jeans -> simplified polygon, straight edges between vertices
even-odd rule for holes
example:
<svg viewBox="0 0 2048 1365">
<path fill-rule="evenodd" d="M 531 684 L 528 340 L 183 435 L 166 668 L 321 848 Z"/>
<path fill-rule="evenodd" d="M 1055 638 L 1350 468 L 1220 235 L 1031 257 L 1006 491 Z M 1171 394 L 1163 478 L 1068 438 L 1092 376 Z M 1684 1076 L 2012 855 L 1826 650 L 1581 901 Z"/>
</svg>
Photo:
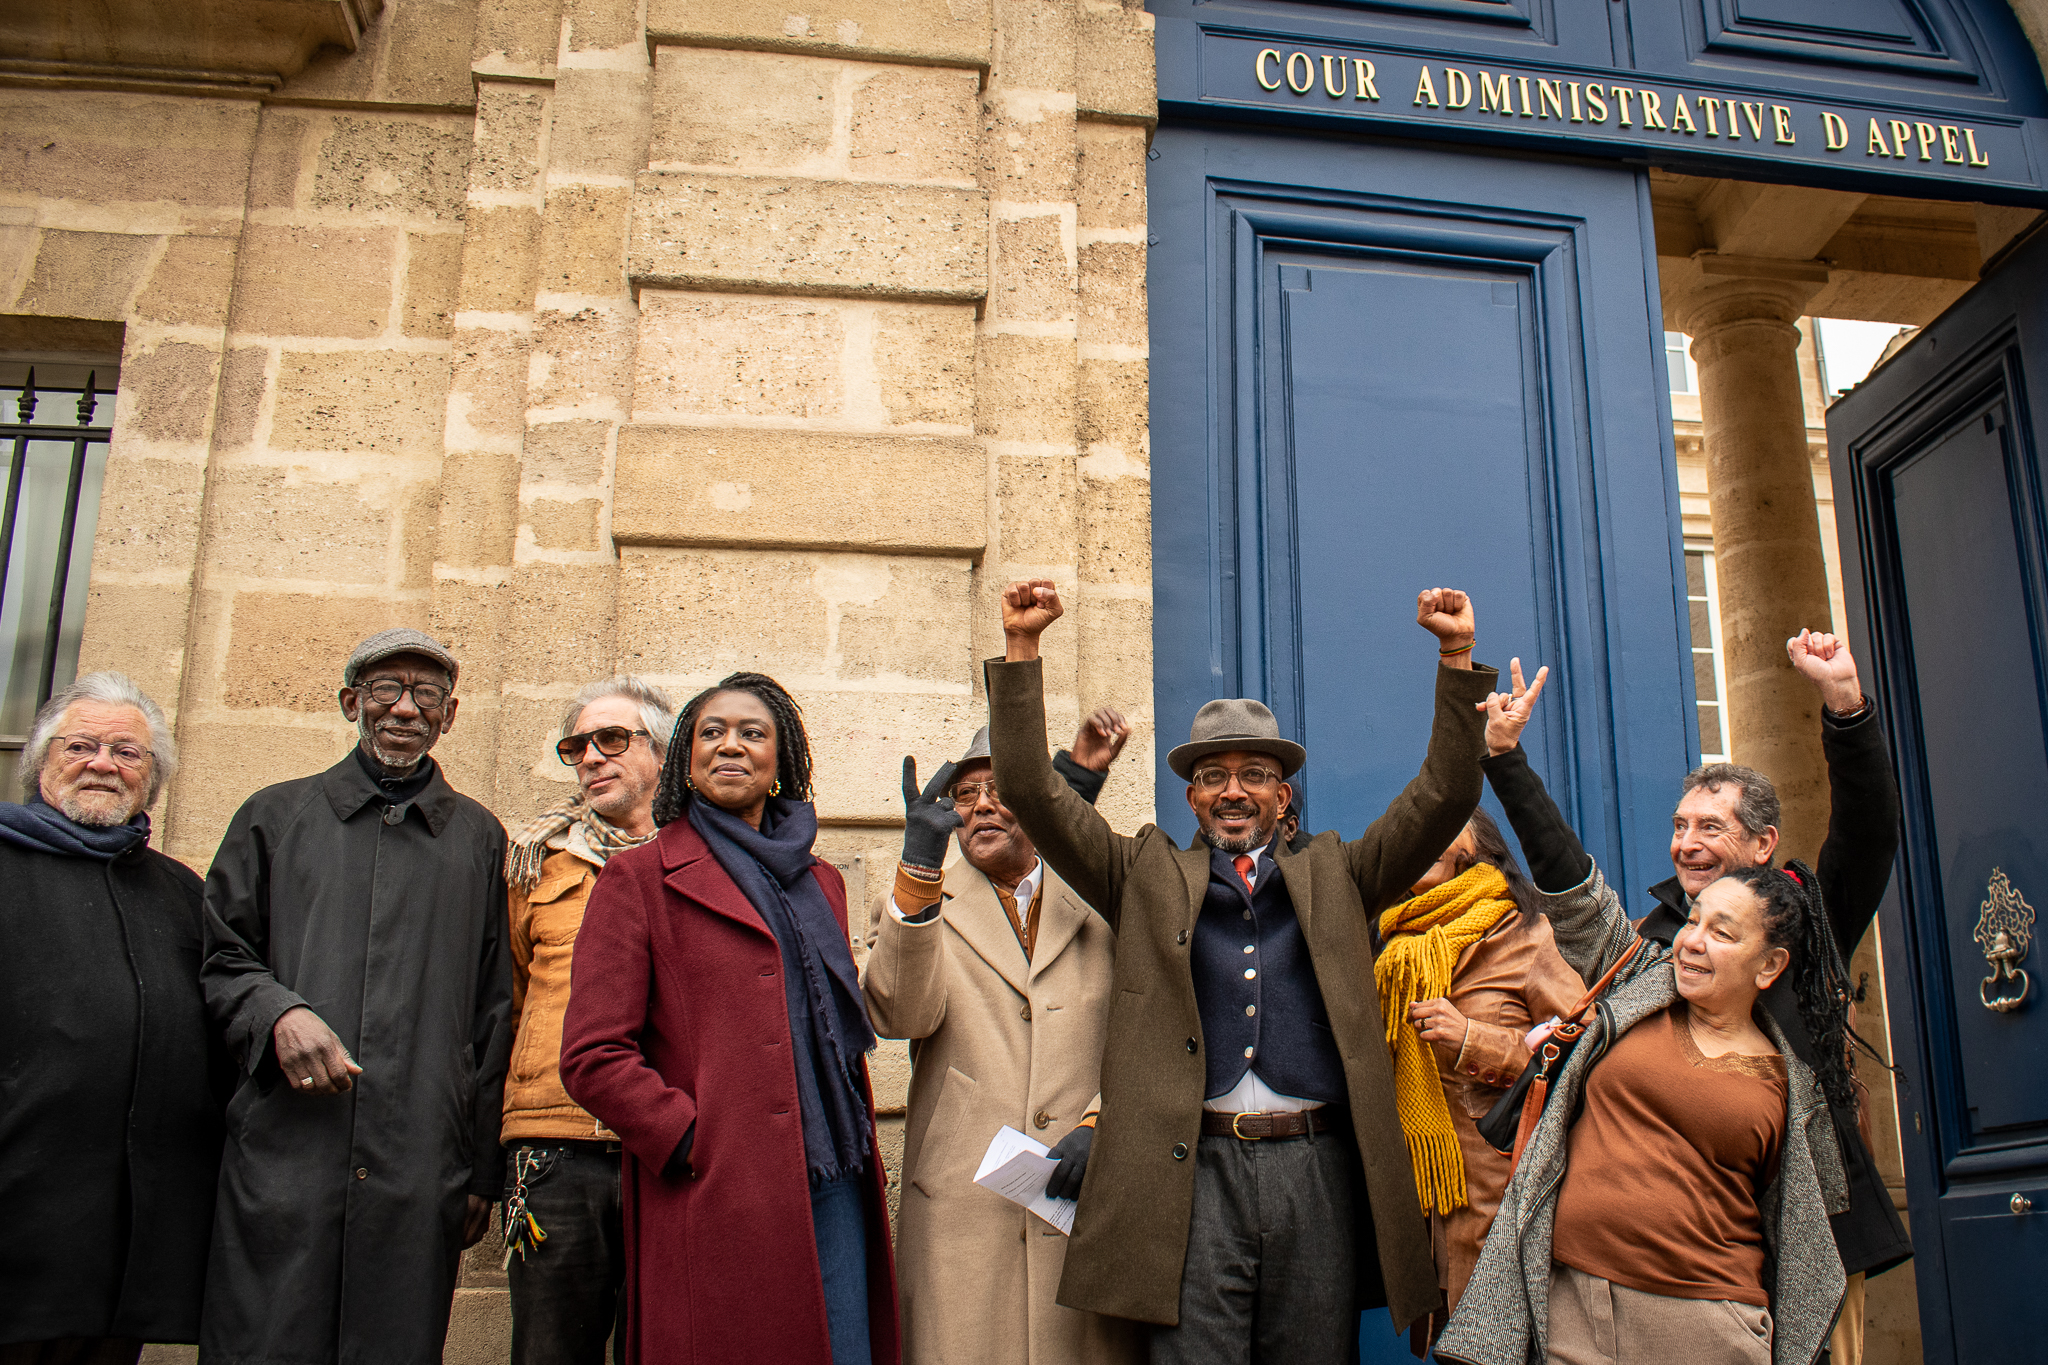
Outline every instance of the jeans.
<svg viewBox="0 0 2048 1365">
<path fill-rule="evenodd" d="M 1194 1192 L 1177 1326 L 1151 1328 L 1151 1365 L 1217 1365 L 1221 1362 L 1255 1362 L 1259 1365 L 1346 1365 L 1356 1359 L 1358 1328 L 1354 1215 L 1355 1150 L 1348 1134 L 1328 1132 L 1293 1138 L 1250 1141 L 1228 1136 L 1201 1136 L 1197 1149 Z"/>
<path fill-rule="evenodd" d="M 605 1342 L 612 1338 L 614 1365 L 622 1363 L 625 1344 L 623 1285 L 625 1262 L 620 1196 L 621 1157 L 616 1149 L 597 1141 L 539 1140 L 513 1143 L 508 1149 L 507 1190 L 512 1191 L 518 1155 L 525 1153 L 539 1162 L 524 1177 L 526 1207 L 547 1237 L 545 1241 L 510 1259 L 508 1274 L 513 1324 L 511 1365 L 603 1365 Z"/>
<path fill-rule="evenodd" d="M 867 1266 L 868 1244 L 863 1186 L 868 1177 L 865 1172 L 856 1172 L 811 1189 L 811 1203 L 820 1270 L 826 1304 L 833 1365 L 871 1365 L 871 1346 L 869 1332 Z"/>
</svg>

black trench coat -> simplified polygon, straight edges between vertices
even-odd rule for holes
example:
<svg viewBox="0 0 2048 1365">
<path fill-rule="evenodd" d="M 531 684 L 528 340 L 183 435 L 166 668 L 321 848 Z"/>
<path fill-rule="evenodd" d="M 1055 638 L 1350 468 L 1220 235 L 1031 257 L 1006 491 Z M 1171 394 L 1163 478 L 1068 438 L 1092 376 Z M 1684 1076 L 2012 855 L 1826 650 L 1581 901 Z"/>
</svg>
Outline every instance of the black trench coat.
<svg viewBox="0 0 2048 1365">
<path fill-rule="evenodd" d="M 213 1046 L 200 989 L 201 882 L 191 870 L 146 846 L 110 861 L 57 855 L 0 843 L 0 937 L 8 956 L 7 986 L 0 996 L 0 1253 L 0 1344 L 74 1337 L 114 1336 L 173 1342 L 196 1341 L 221 1139 L 222 1052 Z"/>
<path fill-rule="evenodd" d="M 267 788 L 248 799 L 231 823 L 206 879 L 206 1001 L 242 1068 L 243 1079 L 230 1104 L 201 1341 L 204 1362 L 399 1365 L 440 1362 L 457 1271 L 467 1194 L 496 1199 L 503 1183 L 497 1140 L 510 1039 L 504 829 L 484 807 L 452 790 L 440 772 L 410 804 L 395 808 L 351 753 L 324 774 Z M 287 1008 L 307 1004 L 331 1027 L 363 1070 L 351 1091 L 329 1098 L 293 1094 L 274 1057 L 271 1028 Z"/>
</svg>

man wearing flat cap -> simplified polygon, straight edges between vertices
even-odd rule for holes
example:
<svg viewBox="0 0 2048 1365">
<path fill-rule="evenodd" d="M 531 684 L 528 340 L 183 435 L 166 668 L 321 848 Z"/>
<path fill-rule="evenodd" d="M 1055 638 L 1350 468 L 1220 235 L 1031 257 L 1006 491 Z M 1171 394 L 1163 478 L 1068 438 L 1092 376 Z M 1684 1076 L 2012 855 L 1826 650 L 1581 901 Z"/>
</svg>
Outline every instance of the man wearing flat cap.
<svg viewBox="0 0 2048 1365">
<path fill-rule="evenodd" d="M 498 1137 L 510 1037 L 504 829 L 485 807 L 453 790 L 428 752 L 456 720 L 458 663 L 443 645 L 419 631 L 395 628 L 363 640 L 345 664 L 338 704 L 358 733 L 355 748 L 326 772 L 268 787 L 248 799 L 235 816 L 206 876 L 203 987 L 209 1011 L 241 1068 L 230 1105 L 201 1328 L 200 1360 L 208 1363 L 337 1362 L 418 1365 L 440 1362 L 461 1250 L 481 1238 L 503 1181 Z"/>
<path fill-rule="evenodd" d="M 1434 588 L 1418 595 L 1417 621 L 1440 641 L 1433 731 L 1422 771 L 1358 839 L 1319 833 L 1297 851 L 1276 837 L 1305 748 L 1281 735 L 1271 711 L 1253 699 L 1216 700 L 1202 707 L 1168 765 L 1184 779 L 1201 837 L 1184 850 L 1153 825 L 1123 836 L 1059 780 L 1046 756 L 1038 637 L 1063 611 L 1052 583 L 1016 583 L 1002 596 L 1007 658 L 986 665 L 994 768 L 1008 804 L 1044 859 L 1117 930 L 1114 994 L 1101 1073 L 1102 1102 L 1058 1297 L 1067 1306 L 1151 1323 L 1152 1365 L 1240 1362 L 1334 1365 L 1354 1358 L 1358 1311 L 1387 1304 L 1400 1330 L 1438 1306 L 1437 1278 L 1395 1100 L 1386 1036 L 1372 982 L 1371 917 L 1400 899 L 1462 829 L 1480 797 L 1484 702 L 1496 674 L 1471 664 L 1474 618 L 1466 593 Z"/>
</svg>

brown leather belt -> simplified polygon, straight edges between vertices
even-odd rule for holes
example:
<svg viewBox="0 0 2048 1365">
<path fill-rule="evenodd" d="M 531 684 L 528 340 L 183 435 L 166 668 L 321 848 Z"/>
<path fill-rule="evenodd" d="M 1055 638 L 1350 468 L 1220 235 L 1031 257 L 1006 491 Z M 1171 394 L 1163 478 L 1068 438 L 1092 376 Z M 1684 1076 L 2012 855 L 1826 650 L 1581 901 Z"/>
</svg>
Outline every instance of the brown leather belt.
<svg viewBox="0 0 2048 1365">
<path fill-rule="evenodd" d="M 1328 1131 L 1333 1125 L 1324 1107 L 1296 1112 L 1272 1112 L 1254 1111 L 1235 1114 L 1203 1110 L 1201 1133 L 1206 1136 L 1230 1136 L 1245 1140 L 1283 1139 Z"/>
</svg>

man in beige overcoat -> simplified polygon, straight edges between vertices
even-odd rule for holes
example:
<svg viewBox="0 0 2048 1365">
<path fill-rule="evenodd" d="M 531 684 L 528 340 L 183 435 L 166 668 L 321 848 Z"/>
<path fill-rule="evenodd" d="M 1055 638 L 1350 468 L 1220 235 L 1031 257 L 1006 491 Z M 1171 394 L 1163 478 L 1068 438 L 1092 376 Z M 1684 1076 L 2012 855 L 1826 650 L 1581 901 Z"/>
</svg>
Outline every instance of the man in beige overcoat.
<svg viewBox="0 0 2048 1365">
<path fill-rule="evenodd" d="M 1484 702 L 1497 675 L 1470 663 L 1474 618 L 1466 593 L 1435 588 L 1418 595 L 1417 621 L 1439 640 L 1434 726 L 1422 771 L 1356 840 L 1322 832 L 1297 853 L 1275 837 L 1306 750 L 1280 734 L 1271 710 L 1251 698 L 1208 702 L 1167 764 L 1184 779 L 1202 837 L 1183 850 L 1154 825 L 1125 837 L 1058 780 L 1047 758 L 1038 636 L 1063 612 L 1053 584 L 1041 579 L 1011 586 L 1002 597 L 1006 658 L 986 665 L 994 768 L 1006 799 L 1043 858 L 1118 930 L 1113 997 L 1101 1075 L 1102 1106 L 1057 1300 L 1064 1305 L 1151 1323 L 1151 1365 L 1338 1365 L 1355 1357 L 1358 1310 L 1387 1303 L 1398 1331 L 1431 1311 L 1441 1297 L 1403 1130 L 1371 972 L 1370 916 L 1400 899 L 1462 829 L 1480 797 Z"/>
<path fill-rule="evenodd" d="M 913 761 L 906 759 L 907 840 L 895 887 L 874 902 L 862 985 L 877 1034 L 910 1039 L 913 1063 L 896 1249 L 905 1365 L 1134 1365 L 1143 1359 L 1142 1340 L 1128 1323 L 1055 1304 L 1068 1239 L 1053 1226 L 972 1180 L 990 1141 L 1005 1124 L 1067 1152 L 1091 1139 L 1111 981 L 1113 936 L 1107 924 L 1042 863 L 995 788 L 985 727 L 957 762 L 944 766 L 920 795 Z M 1053 760 L 1072 788 L 1091 803 L 1129 732 L 1120 715 L 1106 709 L 1084 721 L 1072 751 Z M 940 869 L 955 832 L 962 859 Z"/>
</svg>

